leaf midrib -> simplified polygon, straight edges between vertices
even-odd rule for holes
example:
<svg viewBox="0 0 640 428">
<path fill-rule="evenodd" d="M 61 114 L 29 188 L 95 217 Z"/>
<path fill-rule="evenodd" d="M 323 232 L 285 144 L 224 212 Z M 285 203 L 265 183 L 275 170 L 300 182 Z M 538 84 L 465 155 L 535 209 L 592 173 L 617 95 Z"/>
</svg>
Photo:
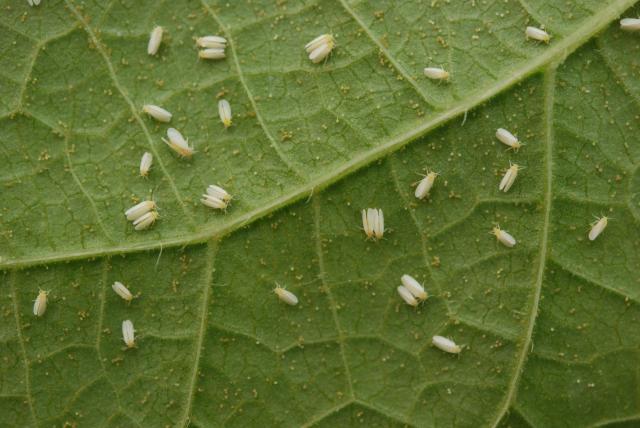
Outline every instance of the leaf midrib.
<svg viewBox="0 0 640 428">
<path fill-rule="evenodd" d="M 398 135 L 370 150 L 355 156 L 342 165 L 303 184 L 259 207 L 237 217 L 222 227 L 212 226 L 190 234 L 124 245 L 117 245 L 101 249 L 91 248 L 37 256 L 3 260 L 0 264 L 0 269 L 24 268 L 30 266 L 141 251 L 145 251 L 203 243 L 212 238 L 217 239 L 230 234 L 234 231 L 336 182 L 348 175 L 398 149 L 461 114 L 465 113 L 533 74 L 548 64 L 560 61 L 581 46 L 629 7 L 635 4 L 635 0 L 617 0 L 587 20 L 574 32 L 556 43 L 552 43 L 543 53 L 495 84 L 467 99 L 462 101 L 415 128 Z M 103 55 L 104 62 L 113 70 L 108 56 Z M 115 84 L 119 85 L 115 71 L 110 75 Z M 72 12 L 77 13 L 76 9 L 66 0 Z M 85 25 L 84 30 L 91 36 L 90 29 Z M 81 20 L 81 15 L 75 15 Z"/>
</svg>

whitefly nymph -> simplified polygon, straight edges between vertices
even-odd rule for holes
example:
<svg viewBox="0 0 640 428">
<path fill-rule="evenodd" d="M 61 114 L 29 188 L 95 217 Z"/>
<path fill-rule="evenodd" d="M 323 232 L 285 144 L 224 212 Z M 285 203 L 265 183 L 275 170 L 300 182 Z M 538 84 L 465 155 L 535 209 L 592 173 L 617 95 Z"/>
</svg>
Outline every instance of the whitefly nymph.
<svg viewBox="0 0 640 428">
<path fill-rule="evenodd" d="M 191 157 L 194 153 L 193 147 L 189 146 L 188 142 L 179 131 L 174 128 L 167 128 L 167 140 L 163 139 L 162 140 L 166 144 L 175 152 L 182 157 Z"/>
<path fill-rule="evenodd" d="M 432 337 L 432 342 L 434 346 L 443 351 L 448 353 L 459 354 L 462 350 L 461 346 L 457 345 L 454 341 L 448 338 L 441 336 L 436 335 Z"/>
<path fill-rule="evenodd" d="M 382 209 L 368 208 L 361 211 L 362 216 L 363 228 L 367 238 L 378 240 L 383 238 L 384 232 L 384 217 Z"/>
<path fill-rule="evenodd" d="M 163 28 L 160 26 L 156 26 L 151 32 L 147 50 L 149 55 L 156 55 L 159 49 L 160 45 L 162 41 L 163 33 Z"/>
<path fill-rule="evenodd" d="M 276 284 L 276 288 L 274 288 L 274 292 L 280 300 L 289 305 L 293 306 L 297 305 L 299 301 L 296 295 L 282 287 L 278 284 Z"/>
</svg>

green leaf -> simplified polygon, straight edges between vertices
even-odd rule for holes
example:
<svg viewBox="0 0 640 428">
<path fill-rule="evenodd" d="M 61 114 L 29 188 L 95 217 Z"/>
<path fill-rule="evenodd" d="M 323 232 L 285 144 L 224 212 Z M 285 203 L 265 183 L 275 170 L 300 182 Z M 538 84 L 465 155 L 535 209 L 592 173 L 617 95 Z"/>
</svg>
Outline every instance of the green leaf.
<svg viewBox="0 0 640 428">
<path fill-rule="evenodd" d="M 640 423 L 640 381 L 638 376 L 640 301 L 640 147 L 635 143 L 640 117 L 639 43 L 637 34 L 621 32 L 616 18 L 640 14 L 633 0 L 372 2 L 343 0 L 315 2 L 115 2 L 45 0 L 36 8 L 24 1 L 0 0 L 0 315 L 0 426 L 468 426 L 472 427 L 633 426 Z M 197 148 L 192 160 L 178 159 L 161 141 L 168 127 L 140 113 L 144 103 L 160 104 L 174 114 L 172 122 Z M 123 215 L 124 209 L 153 194 L 162 216 L 150 230 L 137 233 Z M 198 61 L 194 36 L 222 34 L 230 41 L 225 61 Z M 325 31 L 335 34 L 338 46 L 326 63 L 312 64 L 304 55 L 303 44 Z M 424 284 L 431 297 L 416 309 L 403 304 L 395 290 L 406 272 Z M 365 241 L 359 210 L 369 207 L 383 208 L 387 229 L 382 242 Z M 227 212 L 213 212 L 198 201 L 208 184 L 220 184 L 235 196 Z M 412 185 L 427 168 L 441 173 L 428 199 L 415 200 Z M 526 145 L 516 154 L 494 139 L 497 127 L 511 129 Z M 498 192 L 498 184 L 510 161 L 524 166 L 509 193 Z M 147 36 L 155 24 L 167 29 L 158 56 L 146 55 Z M 458 357 L 430 345 L 435 334 L 450 337 L 465 347 Z M 544 26 L 553 37 L 549 46 L 524 39 L 526 25 Z M 216 113 L 220 95 L 231 102 L 235 124 L 225 131 Z M 613 218 L 597 241 L 586 239 L 594 214 Z M 137 348 L 125 350 L 120 328 L 126 318 L 135 323 Z M 488 234 L 497 222 L 519 241 L 508 249 Z M 277 282 L 296 294 L 301 304 L 287 307 L 271 292 Z M 452 79 L 439 83 L 424 78 L 422 69 L 429 65 L 447 68 Z M 49 292 L 47 312 L 39 319 L 31 311 L 39 288 Z M 138 161 L 145 150 L 155 154 L 149 179 L 138 177 Z M 114 280 L 125 283 L 137 297 L 128 305 L 110 289 Z"/>
</svg>

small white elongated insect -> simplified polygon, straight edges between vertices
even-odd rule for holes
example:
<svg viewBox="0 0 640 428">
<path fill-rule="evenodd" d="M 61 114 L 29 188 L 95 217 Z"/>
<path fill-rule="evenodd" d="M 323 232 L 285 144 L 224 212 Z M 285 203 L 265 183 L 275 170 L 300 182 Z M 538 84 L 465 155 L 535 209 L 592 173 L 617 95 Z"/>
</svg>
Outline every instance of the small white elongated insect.
<svg viewBox="0 0 640 428">
<path fill-rule="evenodd" d="M 518 164 L 511 164 L 510 162 L 510 166 L 505 173 L 499 185 L 499 190 L 506 192 L 511 188 L 513 184 L 517 177 L 520 168 Z"/>
<path fill-rule="evenodd" d="M 232 116 L 231 107 L 228 101 L 224 99 L 220 99 L 218 103 L 218 108 L 219 116 L 225 128 L 230 127 L 232 123 Z"/>
<path fill-rule="evenodd" d="M 155 211 L 150 211 L 145 214 L 133 222 L 134 227 L 136 231 L 144 230 L 148 228 L 155 223 L 155 221 L 159 218 L 159 214 Z"/>
<path fill-rule="evenodd" d="M 198 56 L 202 59 L 223 59 L 226 57 L 225 50 L 224 48 L 207 48 L 199 51 Z"/>
<path fill-rule="evenodd" d="M 418 301 L 410 291 L 406 287 L 402 286 L 398 286 L 397 291 L 400 296 L 405 302 L 407 304 L 411 306 L 417 306 L 419 302 Z"/>
<path fill-rule="evenodd" d="M 419 182 L 415 190 L 415 197 L 419 199 L 424 199 L 429 193 L 431 189 L 438 174 L 432 171 L 433 172 L 428 172 L 426 176 Z"/>
<path fill-rule="evenodd" d="M 29 5 L 33 7 L 34 6 L 38 6 L 40 4 L 41 0 L 27 0 Z"/>
<path fill-rule="evenodd" d="M 139 170 L 140 170 L 140 176 L 144 177 L 148 176 L 153 160 L 153 156 L 150 152 L 145 152 L 141 158 Z"/>
<path fill-rule="evenodd" d="M 622 30 L 629 31 L 640 31 L 640 19 L 636 18 L 624 18 L 620 20 L 620 27 Z"/>
<path fill-rule="evenodd" d="M 432 344 L 444 352 L 450 353 L 457 354 L 461 352 L 462 348 L 458 345 L 452 340 L 448 338 L 441 336 L 435 335 L 432 339 Z"/>
<path fill-rule="evenodd" d="M 541 41 L 547 43 L 549 43 L 551 36 L 545 31 L 539 28 L 531 26 L 527 26 L 525 32 L 526 37 L 537 41 Z"/>
<path fill-rule="evenodd" d="M 124 320 L 122 323 L 122 331 L 123 339 L 127 347 L 127 348 L 131 348 L 135 347 L 135 332 L 134 327 L 132 321 L 128 320 Z"/>
<path fill-rule="evenodd" d="M 228 206 L 228 202 L 217 197 L 213 196 L 209 194 L 203 194 L 202 197 L 201 201 L 204 205 L 214 209 L 220 209 L 225 210 Z"/>
<path fill-rule="evenodd" d="M 154 200 L 146 200 L 141 202 L 126 210 L 125 213 L 126 218 L 130 221 L 134 221 L 138 219 L 150 211 L 155 209 L 157 206 Z"/>
<path fill-rule="evenodd" d="M 43 290 L 39 290 L 39 292 L 34 302 L 33 311 L 34 315 L 41 317 L 45 313 L 47 306 L 48 292 Z"/>
<path fill-rule="evenodd" d="M 496 137 L 499 141 L 513 149 L 515 151 L 519 150 L 523 144 L 519 141 L 517 137 L 507 130 L 503 128 L 498 128 L 496 132 Z"/>
<path fill-rule="evenodd" d="M 117 281 L 112 284 L 112 288 L 116 294 L 117 294 L 123 299 L 128 302 L 129 302 L 133 299 L 133 295 L 130 291 L 125 285 L 118 281 Z"/>
<path fill-rule="evenodd" d="M 307 53 L 310 53 L 316 49 L 320 46 L 326 44 L 335 44 L 335 40 L 331 34 L 322 34 L 311 41 L 305 45 L 305 49 Z"/>
<path fill-rule="evenodd" d="M 384 234 L 384 216 L 382 210 L 373 208 L 362 209 L 362 218 L 364 231 L 368 238 L 381 239 Z"/>
<path fill-rule="evenodd" d="M 417 299 L 422 301 L 426 300 L 428 296 L 426 292 L 420 283 L 414 278 L 407 274 L 401 276 L 401 281 L 404 287 Z"/>
<path fill-rule="evenodd" d="M 206 191 L 208 195 L 215 197 L 223 201 L 227 202 L 231 200 L 232 196 L 224 189 L 219 186 L 215 185 L 209 185 Z"/>
<path fill-rule="evenodd" d="M 426 67 L 423 71 L 426 77 L 427 77 L 434 80 L 440 80 L 444 81 L 448 80 L 450 76 L 449 72 L 448 72 L 441 68 L 435 67 Z"/>
<path fill-rule="evenodd" d="M 298 304 L 298 299 L 296 295 L 282 287 L 276 283 L 276 288 L 272 291 L 277 295 L 279 299 L 289 305 L 294 306 Z"/>
<path fill-rule="evenodd" d="M 227 41 L 224 37 L 218 36 L 203 36 L 205 37 L 200 37 L 196 39 L 197 45 L 202 48 L 222 48 L 222 49 L 226 48 Z"/>
<path fill-rule="evenodd" d="M 161 122 L 170 122 L 172 115 L 170 112 L 163 108 L 155 105 L 145 104 L 142 110 L 149 115 L 155 119 Z"/>
<path fill-rule="evenodd" d="M 149 55 L 156 55 L 159 49 L 162 39 L 163 33 L 163 29 L 161 26 L 157 26 L 151 31 L 150 38 L 148 44 L 148 51 L 147 49 Z"/>
<path fill-rule="evenodd" d="M 309 59 L 314 63 L 318 63 L 322 61 L 328 57 L 331 53 L 335 46 L 335 41 L 334 37 L 330 34 L 324 34 L 317 37 L 310 42 L 305 45 L 305 49 L 309 55 Z"/>
<path fill-rule="evenodd" d="M 495 235 L 496 239 L 504 245 L 511 248 L 511 247 L 515 246 L 517 242 L 513 236 L 507 232 L 503 230 L 498 226 L 495 226 L 490 233 Z"/>
<path fill-rule="evenodd" d="M 607 227 L 608 223 L 608 217 L 604 216 L 599 218 L 598 218 L 596 222 L 593 223 L 588 235 L 589 239 L 589 240 L 594 241 L 604 230 Z"/>
<path fill-rule="evenodd" d="M 168 140 L 162 139 L 169 147 L 182 157 L 190 157 L 193 155 L 194 151 L 193 147 L 189 146 L 188 141 L 184 139 L 181 133 L 174 128 L 167 128 L 167 136 Z"/>
<path fill-rule="evenodd" d="M 333 49 L 333 46 L 326 44 L 321 45 L 309 54 L 309 59 L 314 63 L 318 63 L 322 61 L 328 57 Z"/>
</svg>

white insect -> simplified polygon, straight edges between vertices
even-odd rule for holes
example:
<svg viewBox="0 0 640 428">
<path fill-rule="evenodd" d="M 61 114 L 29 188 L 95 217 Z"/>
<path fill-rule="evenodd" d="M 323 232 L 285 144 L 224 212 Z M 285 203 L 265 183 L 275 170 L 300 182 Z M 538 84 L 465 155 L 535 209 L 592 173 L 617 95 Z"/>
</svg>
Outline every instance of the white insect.
<svg viewBox="0 0 640 428">
<path fill-rule="evenodd" d="M 113 283 L 112 288 L 116 294 L 117 294 L 123 299 L 128 302 L 130 302 L 133 298 L 133 296 L 129 289 L 123 284 L 117 281 Z"/>
<path fill-rule="evenodd" d="M 163 108 L 155 105 L 145 104 L 142 110 L 149 115 L 155 119 L 161 122 L 170 122 L 172 115 L 170 112 Z"/>
<path fill-rule="evenodd" d="M 203 49 L 198 52 L 199 58 L 204 59 L 223 59 L 226 57 L 225 50 L 224 48 L 205 48 L 207 49 Z"/>
<path fill-rule="evenodd" d="M 38 6 L 40 4 L 41 0 L 27 0 L 28 4 L 33 7 L 34 6 Z"/>
<path fill-rule="evenodd" d="M 401 276 L 401 281 L 404 287 L 417 299 L 422 301 L 426 300 L 428 296 L 422 285 L 414 278 L 407 274 Z"/>
<path fill-rule="evenodd" d="M 141 158 L 139 170 L 140 170 L 140 176 L 144 177 L 148 176 L 153 160 L 153 156 L 150 152 L 145 152 Z"/>
<path fill-rule="evenodd" d="M 294 306 L 298 304 L 298 299 L 296 295 L 277 284 L 276 288 L 273 290 L 280 300 L 284 302 L 289 305 Z"/>
<path fill-rule="evenodd" d="M 419 181 L 414 193 L 416 198 L 423 199 L 430 194 L 429 193 L 433 186 L 435 180 L 439 173 L 432 172 L 428 172 L 426 176 L 421 180 Z"/>
<path fill-rule="evenodd" d="M 309 55 L 309 59 L 314 63 L 318 63 L 322 61 L 328 57 L 331 53 L 335 46 L 335 41 L 334 37 L 330 34 L 324 34 L 317 37 L 310 42 L 305 45 L 305 50 Z"/>
<path fill-rule="evenodd" d="M 515 151 L 517 151 L 521 148 L 523 144 L 519 141 L 517 137 L 507 130 L 503 128 L 498 128 L 496 132 L 496 137 L 499 141 L 508 146 Z"/>
<path fill-rule="evenodd" d="M 133 324 L 130 320 L 126 320 L 122 322 L 122 331 L 123 339 L 127 347 L 127 348 L 131 348 L 135 347 L 135 332 Z"/>
<path fill-rule="evenodd" d="M 152 200 L 146 200 L 141 202 L 126 210 L 124 214 L 129 221 L 134 221 L 138 219 L 149 212 L 157 208 L 156 202 Z"/>
<path fill-rule="evenodd" d="M 231 107 L 228 101 L 224 99 L 220 99 L 218 103 L 218 108 L 219 116 L 225 128 L 231 127 L 232 122 L 232 116 Z"/>
<path fill-rule="evenodd" d="M 193 147 L 189 146 L 188 141 L 183 137 L 181 133 L 174 128 L 167 128 L 167 136 L 168 140 L 162 139 L 169 147 L 182 157 L 190 157 L 193 155 L 194 151 Z"/>
<path fill-rule="evenodd" d="M 163 33 L 163 29 L 161 26 L 157 26 L 151 31 L 150 38 L 148 44 L 148 51 L 147 49 L 149 55 L 156 55 L 159 49 L 162 39 Z"/>
<path fill-rule="evenodd" d="M 461 352 L 461 347 L 452 340 L 448 338 L 441 336 L 435 335 L 437 336 L 433 336 L 432 341 L 433 345 L 434 345 L 441 350 L 450 353 L 457 354 Z"/>
<path fill-rule="evenodd" d="M 525 32 L 526 37 L 538 41 L 549 43 L 551 36 L 545 31 L 539 28 L 531 26 L 527 26 Z"/>
<path fill-rule="evenodd" d="M 223 201 L 227 202 L 231 200 L 232 196 L 224 189 L 216 185 L 209 185 L 206 191 L 208 195 L 215 197 Z"/>
<path fill-rule="evenodd" d="M 620 27 L 622 30 L 629 31 L 640 31 L 640 19 L 636 18 L 624 18 L 620 20 Z"/>
<path fill-rule="evenodd" d="M 593 223 L 588 235 L 590 241 L 591 240 L 592 241 L 596 239 L 604 230 L 607 226 L 608 222 L 608 217 L 604 216 L 599 218 L 598 218 L 596 222 Z"/>
<path fill-rule="evenodd" d="M 498 226 L 495 226 L 490 233 L 495 235 L 496 239 L 504 245 L 508 247 L 512 247 L 516 245 L 517 242 L 513 236 L 507 232 L 503 230 Z"/>
<path fill-rule="evenodd" d="M 402 286 L 398 286 L 397 291 L 400 296 L 405 302 L 407 304 L 411 306 L 417 306 L 419 302 L 418 301 L 414 296 L 406 287 Z"/>
<path fill-rule="evenodd" d="M 202 196 L 201 202 L 205 205 L 211 208 L 216 209 L 225 209 L 227 208 L 232 197 L 227 191 L 220 187 L 215 185 L 210 185 Z"/>
<path fill-rule="evenodd" d="M 34 315 L 41 317 L 45 313 L 47 306 L 48 291 L 40 290 L 34 302 L 33 311 Z"/>
<path fill-rule="evenodd" d="M 150 211 L 145 214 L 134 221 L 133 223 L 135 230 L 139 231 L 147 229 L 154 224 L 159 217 L 158 211 Z"/>
<path fill-rule="evenodd" d="M 510 162 L 510 166 L 505 173 L 499 185 L 499 190 L 506 192 L 511 188 L 513 184 L 517 177 L 520 167 L 518 164 L 511 164 Z"/>
<path fill-rule="evenodd" d="M 215 48 L 222 49 L 226 48 L 227 41 L 224 37 L 218 36 L 206 36 L 197 38 L 196 42 L 199 47 L 204 48 Z"/>
<path fill-rule="evenodd" d="M 382 209 L 369 208 L 362 210 L 362 219 L 364 231 L 368 238 L 376 239 L 377 240 L 382 239 L 384 232 L 384 217 Z"/>
<path fill-rule="evenodd" d="M 427 77 L 434 80 L 438 80 L 445 81 L 449 79 L 450 75 L 450 73 L 441 68 L 433 67 L 426 67 L 423 71 L 426 77 Z"/>
</svg>

